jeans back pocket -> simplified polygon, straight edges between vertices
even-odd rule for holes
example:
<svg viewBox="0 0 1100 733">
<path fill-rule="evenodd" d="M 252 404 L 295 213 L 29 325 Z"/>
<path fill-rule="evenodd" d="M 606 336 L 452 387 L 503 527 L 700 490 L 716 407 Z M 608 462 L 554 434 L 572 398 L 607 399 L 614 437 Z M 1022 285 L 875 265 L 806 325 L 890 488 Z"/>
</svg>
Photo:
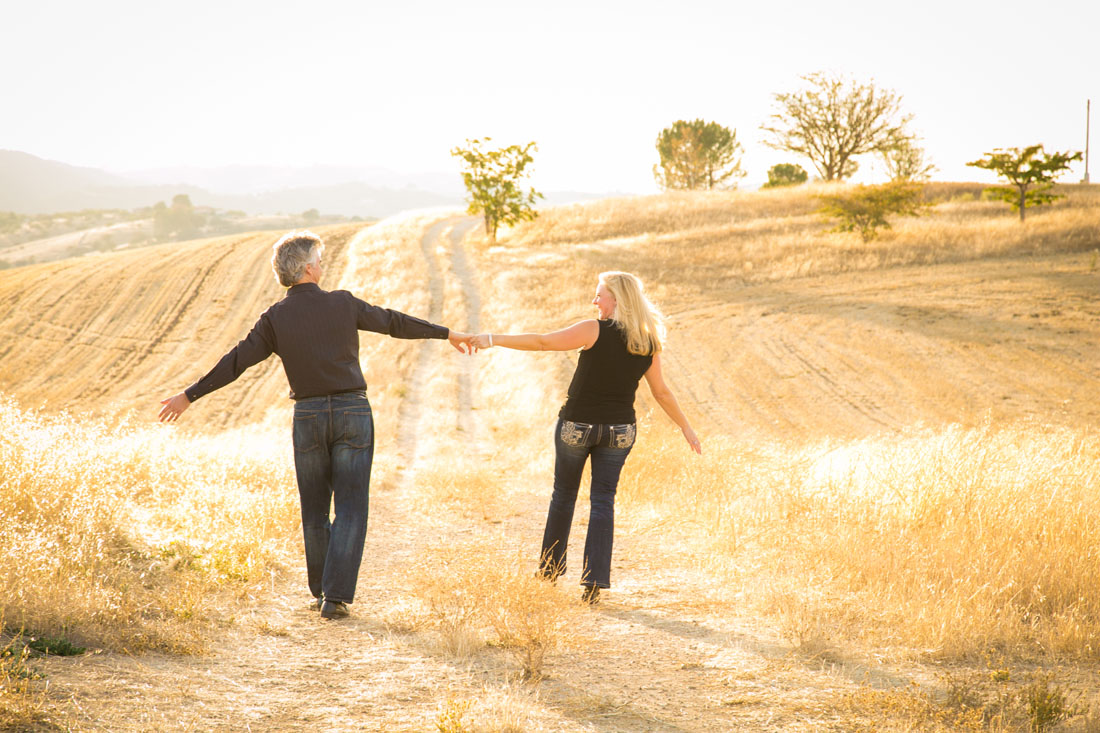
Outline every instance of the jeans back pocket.
<svg viewBox="0 0 1100 733">
<path fill-rule="evenodd" d="M 300 414 L 296 413 L 293 417 L 293 446 L 295 451 L 299 453 L 306 453 L 318 450 L 321 446 L 320 425 L 318 425 L 318 418 L 316 414 Z"/>
<path fill-rule="evenodd" d="M 636 424 L 619 424 L 617 425 L 609 425 L 610 436 L 609 443 L 610 447 L 618 449 L 624 449 L 631 448 L 635 442 L 636 434 Z"/>
<path fill-rule="evenodd" d="M 352 410 L 341 411 L 342 432 L 338 441 L 346 444 L 353 448 L 361 449 L 370 448 L 373 442 L 373 423 L 372 412 L 368 409 L 357 408 Z"/>
<path fill-rule="evenodd" d="M 566 445 L 572 447 L 585 447 L 588 439 L 592 432 L 594 426 L 590 424 L 565 420 L 561 420 L 560 439 Z"/>
</svg>

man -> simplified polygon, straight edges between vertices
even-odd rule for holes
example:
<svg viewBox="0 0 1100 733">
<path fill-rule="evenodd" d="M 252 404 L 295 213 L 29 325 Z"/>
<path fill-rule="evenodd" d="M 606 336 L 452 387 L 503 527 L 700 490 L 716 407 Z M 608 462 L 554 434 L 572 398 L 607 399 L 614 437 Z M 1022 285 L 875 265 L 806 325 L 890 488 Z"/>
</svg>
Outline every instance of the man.
<svg viewBox="0 0 1100 733">
<path fill-rule="evenodd" d="M 161 402 L 160 421 L 174 421 L 196 400 L 234 381 L 241 373 L 275 353 L 281 357 L 294 402 L 293 441 L 296 475 L 300 495 L 308 581 L 314 607 L 327 619 L 346 617 L 354 595 L 365 539 L 368 510 L 369 483 L 374 447 L 373 419 L 359 360 L 358 330 L 367 330 L 407 339 L 446 338 L 460 352 L 467 353 L 470 336 L 398 312 L 368 304 L 346 291 L 325 291 L 321 289 L 323 243 L 317 235 L 306 231 L 287 233 L 273 247 L 272 267 L 280 284 L 288 288 L 286 296 L 264 312 L 246 337 L 225 355 L 209 373 L 183 391 Z M 329 522 L 330 501 L 334 507 L 334 520 Z"/>
</svg>

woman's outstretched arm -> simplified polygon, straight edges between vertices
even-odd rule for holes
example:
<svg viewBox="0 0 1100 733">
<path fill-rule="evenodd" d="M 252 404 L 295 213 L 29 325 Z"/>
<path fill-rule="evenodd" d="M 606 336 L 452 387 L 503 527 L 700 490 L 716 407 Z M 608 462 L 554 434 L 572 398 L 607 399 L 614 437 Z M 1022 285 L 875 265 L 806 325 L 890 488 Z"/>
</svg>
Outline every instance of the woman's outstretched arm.
<svg viewBox="0 0 1100 733">
<path fill-rule="evenodd" d="M 562 351 L 590 348 L 599 337 L 599 326 L 597 320 L 589 319 L 557 331 L 546 333 L 505 334 L 489 333 L 480 334 L 470 339 L 470 344 L 477 350 L 499 346 L 519 350 L 547 351 L 545 350 Z"/>
<path fill-rule="evenodd" d="M 674 395 L 663 379 L 661 368 L 660 352 L 653 354 L 653 360 L 651 365 L 644 375 L 653 396 L 664 411 L 681 429 L 692 450 L 699 454 L 702 454 L 700 441 L 680 407 Z"/>
</svg>

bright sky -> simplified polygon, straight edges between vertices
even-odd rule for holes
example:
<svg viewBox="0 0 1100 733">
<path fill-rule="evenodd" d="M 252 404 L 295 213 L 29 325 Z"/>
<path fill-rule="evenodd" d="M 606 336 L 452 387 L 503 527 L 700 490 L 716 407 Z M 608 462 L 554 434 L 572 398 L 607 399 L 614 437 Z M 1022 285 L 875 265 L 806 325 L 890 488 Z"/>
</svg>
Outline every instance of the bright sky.
<svg viewBox="0 0 1100 733">
<path fill-rule="evenodd" d="M 37 2 L 4 1 L 0 62 L 5 118 L 0 125 L 0 146 L 77 165 L 119 170 L 185 165 L 218 166 L 234 164 L 382 166 L 407 173 L 459 169 L 448 151 L 468 137 L 490 136 L 502 144 L 538 141 L 533 184 L 544 190 L 652 192 L 656 134 L 676 119 L 705 118 L 735 129 L 744 146 L 745 185 L 765 181 L 767 167 L 782 162 L 809 163 L 763 146 L 759 127 L 772 111 L 773 94 L 798 88 L 800 74 L 821 70 L 851 75 L 897 91 L 943 180 L 992 180 L 990 174 L 964 165 L 992 148 L 1044 143 L 1048 150 L 1084 150 L 1086 98 L 1093 99 L 1093 148 L 1100 132 L 1100 7 L 1098 0 L 927 0 L 923 2 L 760 0 L 750 5 L 732 0 L 629 0 L 539 3 L 503 0 L 369 2 L 256 0 Z M 1078 163 L 1063 181 L 1079 180 L 1085 167 Z M 1100 180 L 1100 165 L 1093 159 L 1090 174 Z"/>
</svg>

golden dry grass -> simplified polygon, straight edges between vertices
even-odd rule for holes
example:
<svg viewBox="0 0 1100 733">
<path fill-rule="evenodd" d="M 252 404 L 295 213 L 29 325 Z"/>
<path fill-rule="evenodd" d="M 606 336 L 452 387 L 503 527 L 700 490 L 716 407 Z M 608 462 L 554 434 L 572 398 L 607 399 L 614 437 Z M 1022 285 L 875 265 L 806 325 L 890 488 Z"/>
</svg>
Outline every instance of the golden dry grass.
<svg viewBox="0 0 1100 733">
<path fill-rule="evenodd" d="M 196 651 L 206 646 L 202 631 L 217 619 L 215 598 L 268 585 L 296 538 L 298 510 L 286 449 L 245 433 L 232 436 L 232 450 L 224 437 L 184 437 L 169 428 L 103 422 L 22 410 L 8 400 L 0 404 L 0 457 L 5 467 L 0 483 L 0 614 L 9 628 L 71 639 L 76 643 L 112 649 Z"/>
<path fill-rule="evenodd" d="M 577 271 L 570 261 L 576 257 L 601 269 L 612 269 L 615 262 L 629 261 L 628 269 L 648 281 L 658 282 L 669 295 L 680 296 L 722 282 L 726 287 L 823 274 L 974 260 L 982 258 L 1084 251 L 1100 247 L 1100 187 L 1062 187 L 1066 197 L 1050 207 L 1034 211 L 1023 226 L 1005 204 L 980 200 L 979 187 L 956 184 L 930 184 L 926 195 L 934 204 L 924 217 L 900 219 L 876 241 L 864 244 L 857 235 L 829 232 L 832 224 L 816 214 L 818 193 L 835 192 L 837 185 L 817 185 L 752 192 L 701 193 L 686 192 L 599 201 L 552 209 L 506 234 L 498 251 L 521 249 L 542 258 L 541 264 L 565 276 Z M 569 301 L 572 293 L 563 289 L 559 296 Z"/>
<path fill-rule="evenodd" d="M 425 613 L 438 634 L 439 648 L 449 656 L 468 658 L 489 643 L 509 651 L 519 661 L 523 679 L 536 681 L 542 677 L 546 656 L 561 646 L 576 646 L 579 639 L 570 631 L 581 609 L 579 597 L 534 575 L 528 558 L 508 553 L 493 543 L 481 541 L 437 548 L 411 573 L 414 592 L 423 604 Z"/>
<path fill-rule="evenodd" d="M 993 647 L 1020 659 L 1100 658 L 1100 600 L 1092 590 L 1100 568 L 1095 536 L 1100 516 L 1100 436 L 1090 429 L 1053 428 L 1024 423 L 997 427 L 928 429 L 843 443 L 802 446 L 713 440 L 702 460 L 689 460 L 678 442 L 652 437 L 631 456 L 633 468 L 619 484 L 622 504 L 658 504 L 662 513 L 688 523 L 710 545 L 702 557 L 719 558 L 734 581 L 752 590 L 762 609 L 781 617 L 794 644 L 806 645 L 859 643 L 881 650 L 904 649 L 941 658 L 977 658 Z"/>
</svg>

